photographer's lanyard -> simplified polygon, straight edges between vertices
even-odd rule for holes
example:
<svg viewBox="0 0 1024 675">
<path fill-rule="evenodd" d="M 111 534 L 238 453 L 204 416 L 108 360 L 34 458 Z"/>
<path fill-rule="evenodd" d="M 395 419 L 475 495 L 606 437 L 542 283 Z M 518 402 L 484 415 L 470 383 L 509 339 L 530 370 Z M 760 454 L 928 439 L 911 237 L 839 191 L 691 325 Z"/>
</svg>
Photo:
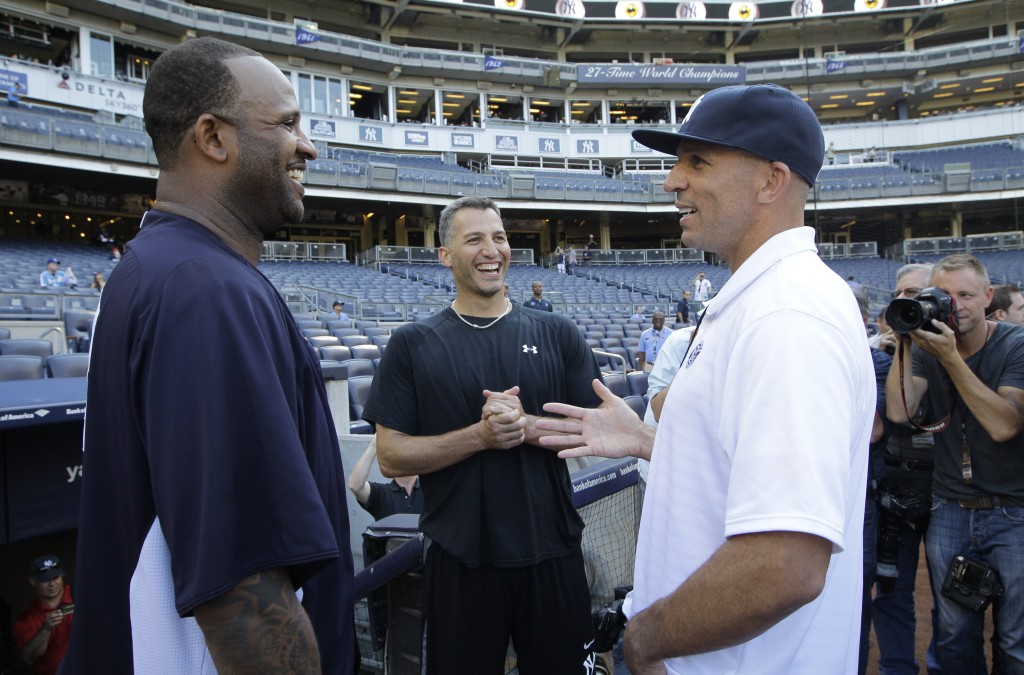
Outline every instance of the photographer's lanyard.
<svg viewBox="0 0 1024 675">
<path fill-rule="evenodd" d="M 970 485 L 973 481 L 973 475 L 970 451 L 970 446 L 967 439 L 966 430 L 966 422 L 970 412 L 969 407 L 965 405 L 961 426 L 961 447 L 962 459 L 961 463 L 963 482 Z M 985 355 L 984 351 L 991 336 L 992 332 L 992 324 L 986 320 L 986 337 L 979 354 L 977 368 L 972 371 L 979 380 L 981 380 L 981 376 L 983 361 Z"/>
<path fill-rule="evenodd" d="M 937 433 L 944 431 L 948 428 L 957 400 L 955 396 L 951 398 L 950 409 L 948 414 L 937 422 L 929 425 L 921 425 L 915 422 L 911 414 L 908 409 L 906 398 L 906 391 L 904 371 L 904 349 L 906 341 L 901 338 L 899 341 L 898 352 L 898 362 L 900 390 L 902 403 L 907 417 L 908 423 L 919 431 Z M 947 392 L 947 399 L 950 398 Z"/>
</svg>

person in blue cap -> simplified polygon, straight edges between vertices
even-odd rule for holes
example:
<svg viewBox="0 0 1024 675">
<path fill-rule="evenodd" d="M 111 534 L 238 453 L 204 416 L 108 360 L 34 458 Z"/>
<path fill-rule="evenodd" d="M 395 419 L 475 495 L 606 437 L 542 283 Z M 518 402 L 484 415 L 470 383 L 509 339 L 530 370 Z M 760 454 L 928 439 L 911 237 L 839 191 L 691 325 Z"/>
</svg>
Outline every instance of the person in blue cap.
<svg viewBox="0 0 1024 675">
<path fill-rule="evenodd" d="M 623 641 L 627 664 L 633 675 L 658 674 L 784 673 L 791 675 L 857 672 L 862 588 L 862 540 L 869 446 L 877 390 L 863 320 L 848 286 L 818 258 L 813 229 L 804 225 L 804 207 L 824 158 L 823 134 L 814 113 L 800 97 L 777 85 L 729 86 L 708 92 L 694 103 L 678 131 L 636 130 L 632 136 L 642 144 L 678 158 L 663 187 L 674 193 L 684 245 L 713 252 L 725 258 L 732 275 L 701 313 L 676 378 L 652 399 L 658 429 L 646 425 L 597 380 L 592 384 L 604 402 L 599 412 L 549 402 L 544 411 L 567 417 L 539 419 L 538 428 L 565 434 L 545 437 L 542 444 L 563 449 L 559 456 L 636 456 L 652 460 L 638 539 L 633 592 L 623 608 L 628 618 Z"/>
</svg>

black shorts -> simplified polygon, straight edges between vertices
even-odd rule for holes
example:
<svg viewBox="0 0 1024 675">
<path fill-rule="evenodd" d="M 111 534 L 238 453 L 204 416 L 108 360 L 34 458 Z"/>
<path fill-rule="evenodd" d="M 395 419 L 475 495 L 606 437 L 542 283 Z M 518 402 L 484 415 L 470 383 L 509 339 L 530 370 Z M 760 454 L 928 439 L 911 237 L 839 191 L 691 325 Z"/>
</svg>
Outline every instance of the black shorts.
<svg viewBox="0 0 1024 675">
<path fill-rule="evenodd" d="M 523 567 L 510 568 L 487 566 L 471 568 L 445 553 L 435 542 L 428 550 L 424 566 L 426 651 L 425 660 L 427 675 L 451 675 L 455 674 L 498 675 L 504 673 L 506 653 L 510 638 L 515 648 L 518 671 L 521 675 L 591 673 L 593 666 L 593 630 L 588 589 L 581 552 Z"/>
</svg>

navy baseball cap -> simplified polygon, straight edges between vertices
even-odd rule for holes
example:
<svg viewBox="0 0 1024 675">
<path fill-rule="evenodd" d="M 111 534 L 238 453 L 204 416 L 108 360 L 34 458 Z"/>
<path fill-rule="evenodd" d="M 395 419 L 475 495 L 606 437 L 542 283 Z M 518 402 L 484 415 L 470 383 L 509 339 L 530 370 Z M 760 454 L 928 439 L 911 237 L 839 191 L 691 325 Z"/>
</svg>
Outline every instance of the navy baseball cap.
<svg viewBox="0 0 1024 675">
<path fill-rule="evenodd" d="M 782 87 L 772 84 L 727 86 L 709 91 L 696 100 L 676 133 L 643 129 L 632 132 L 633 138 L 644 146 L 675 156 L 680 140 L 687 139 L 739 149 L 768 160 L 782 162 L 812 187 L 823 164 L 825 145 L 821 127 L 812 109 L 797 95 Z"/>
<path fill-rule="evenodd" d="M 58 557 L 53 555 L 44 555 L 34 560 L 31 564 L 29 570 L 30 575 L 34 580 L 39 582 L 46 581 L 65 574 Z"/>
<path fill-rule="evenodd" d="M 60 260 L 52 257 L 47 260 L 46 264 L 55 263 L 60 264 Z"/>
</svg>

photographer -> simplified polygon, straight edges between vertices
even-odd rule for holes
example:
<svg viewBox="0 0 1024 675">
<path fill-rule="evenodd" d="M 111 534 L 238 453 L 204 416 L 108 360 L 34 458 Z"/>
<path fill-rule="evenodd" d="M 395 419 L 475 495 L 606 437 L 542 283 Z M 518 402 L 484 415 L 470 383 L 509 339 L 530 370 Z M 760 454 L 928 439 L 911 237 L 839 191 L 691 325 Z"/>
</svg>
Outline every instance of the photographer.
<svg viewBox="0 0 1024 675">
<path fill-rule="evenodd" d="M 920 432 L 909 424 L 889 424 L 889 434 L 884 453 L 884 470 L 876 499 L 884 504 L 880 510 L 877 550 L 879 571 L 877 589 L 870 613 L 879 649 L 879 669 L 885 675 L 915 675 L 921 671 L 916 658 L 916 630 L 915 589 L 921 543 L 926 531 L 930 506 L 934 448 L 932 433 Z M 897 271 L 893 300 L 914 299 L 929 283 L 933 265 L 907 263 Z M 890 354 L 895 353 L 899 338 L 890 328 L 879 334 L 879 348 Z M 938 671 L 934 642 L 931 638 L 927 655 L 927 669 L 930 674 Z M 928 413 L 925 405 L 914 413 L 914 421 L 922 422 Z M 933 632 L 936 612 L 933 608 L 932 615 Z"/>
<path fill-rule="evenodd" d="M 993 294 L 984 264 L 969 254 L 955 254 L 937 262 L 930 280 L 931 288 L 925 289 L 906 313 L 888 316 L 890 325 L 902 335 L 896 361 L 887 378 L 887 417 L 899 424 L 926 399 L 933 418 L 949 414 L 935 425 L 935 463 L 932 506 L 926 549 L 934 592 L 945 585 L 957 587 L 936 596 L 939 611 L 936 641 L 938 660 L 944 673 L 985 673 L 983 642 L 983 613 L 965 606 L 964 598 L 995 596 L 993 577 L 1000 579 L 1005 591 L 998 605 L 999 643 L 1005 673 L 1024 673 L 1024 460 L 1018 437 L 1024 424 L 1024 331 L 1017 327 L 985 320 L 985 310 Z M 965 570 L 965 565 L 951 566 L 955 556 L 967 558 L 972 574 L 947 581 L 948 574 Z M 927 319 L 911 331 L 897 319 L 906 319 L 916 313 Z M 977 577 L 986 582 L 971 589 Z M 907 356 L 913 343 L 913 359 Z"/>
</svg>

